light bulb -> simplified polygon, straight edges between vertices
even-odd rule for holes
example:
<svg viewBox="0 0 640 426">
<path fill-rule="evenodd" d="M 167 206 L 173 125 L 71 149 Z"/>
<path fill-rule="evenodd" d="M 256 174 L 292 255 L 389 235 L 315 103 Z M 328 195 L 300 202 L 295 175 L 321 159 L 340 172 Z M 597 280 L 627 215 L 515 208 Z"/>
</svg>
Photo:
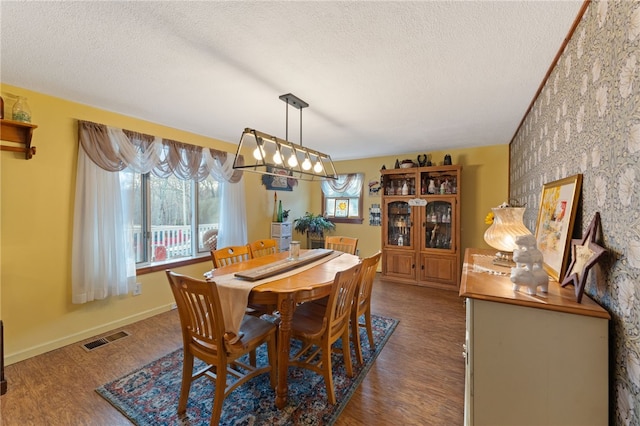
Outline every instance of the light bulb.
<svg viewBox="0 0 640 426">
<path fill-rule="evenodd" d="M 298 165 L 298 161 L 296 156 L 295 153 L 292 153 L 287 162 L 290 167 L 295 167 Z"/>
<path fill-rule="evenodd" d="M 310 162 L 309 158 L 305 158 L 305 159 L 302 164 L 303 171 L 304 170 L 310 170 L 312 165 L 311 164 L 311 160 Z"/>
<path fill-rule="evenodd" d="M 257 160 L 263 160 L 265 153 L 265 152 L 264 148 L 259 146 L 253 152 L 253 157 Z M 262 157 L 261 155 L 262 153 Z"/>
<path fill-rule="evenodd" d="M 323 167 L 320 161 L 317 161 L 313 168 L 316 173 L 321 173 L 323 171 Z"/>
<path fill-rule="evenodd" d="M 273 157 L 273 160 L 275 164 L 282 164 L 283 160 L 283 159 L 280 153 L 278 152 L 276 152 Z"/>
</svg>

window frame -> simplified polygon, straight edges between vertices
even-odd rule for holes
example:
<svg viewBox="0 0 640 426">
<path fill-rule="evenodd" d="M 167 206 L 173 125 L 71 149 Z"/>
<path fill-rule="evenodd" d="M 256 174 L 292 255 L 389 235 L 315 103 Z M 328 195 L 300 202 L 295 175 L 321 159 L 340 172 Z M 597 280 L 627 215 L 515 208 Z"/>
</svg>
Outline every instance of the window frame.
<svg viewBox="0 0 640 426">
<path fill-rule="evenodd" d="M 173 267 L 177 267 L 189 265 L 211 260 L 211 255 L 208 249 L 200 247 L 200 242 L 196 241 L 199 237 L 198 229 L 200 224 L 199 221 L 199 196 L 198 185 L 201 183 L 192 179 L 188 180 L 192 202 L 190 207 L 191 211 L 191 235 L 195 235 L 197 239 L 191 238 L 191 255 L 159 261 L 153 261 L 149 260 L 152 256 L 153 251 L 152 246 L 152 241 L 151 196 L 151 172 L 148 173 L 138 173 L 141 179 L 142 225 L 143 229 L 142 234 L 144 243 L 143 254 L 145 260 L 140 262 L 136 262 L 136 275 L 141 275 L 166 270 L 168 266 Z"/>
<path fill-rule="evenodd" d="M 336 197 L 326 197 L 323 191 L 321 189 L 321 200 L 323 212 L 325 217 L 334 223 L 355 224 L 360 224 L 364 223 L 364 218 L 363 214 L 364 210 L 364 182 L 365 174 L 361 172 L 356 173 L 341 173 L 337 176 L 353 174 L 362 174 L 362 182 L 358 199 L 358 217 L 342 217 L 333 215 L 329 215 L 326 211 L 326 203 L 328 199 L 338 200 L 341 199 L 353 199 L 356 197 L 349 197 L 341 195 Z"/>
</svg>

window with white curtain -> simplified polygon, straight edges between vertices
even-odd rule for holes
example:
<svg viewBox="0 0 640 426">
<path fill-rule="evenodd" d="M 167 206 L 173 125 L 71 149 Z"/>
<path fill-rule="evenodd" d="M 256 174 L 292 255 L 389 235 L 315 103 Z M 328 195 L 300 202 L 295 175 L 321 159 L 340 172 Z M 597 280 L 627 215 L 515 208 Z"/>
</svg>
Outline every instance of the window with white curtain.
<svg viewBox="0 0 640 426">
<path fill-rule="evenodd" d="M 363 223 L 363 191 L 364 173 L 356 173 L 354 174 L 339 174 L 337 180 L 326 180 L 321 182 L 323 197 L 324 215 L 333 222 L 338 223 Z"/>
<path fill-rule="evenodd" d="M 209 253 L 210 247 L 204 243 L 205 237 L 209 231 L 217 232 L 219 228 L 220 212 L 220 183 L 209 176 L 201 182 L 179 179 L 173 175 L 166 178 L 158 177 L 151 173 L 141 174 L 126 170 L 121 172 L 121 182 L 133 182 L 133 220 L 131 232 L 133 239 L 136 263 L 138 267 L 155 262 L 160 262 L 188 257 L 194 257 L 201 253 Z"/>
<path fill-rule="evenodd" d="M 99 299 L 126 294 L 134 287 L 137 271 L 152 272 L 156 268 L 190 261 L 179 258 L 194 257 L 199 249 L 205 250 L 203 225 L 217 227 L 217 244 L 221 246 L 246 244 L 247 239 L 245 197 L 241 172 L 233 169 L 234 157 L 225 152 L 116 128 L 102 124 L 78 120 L 79 143 L 74 213 L 71 274 L 73 303 L 84 303 Z"/>
</svg>

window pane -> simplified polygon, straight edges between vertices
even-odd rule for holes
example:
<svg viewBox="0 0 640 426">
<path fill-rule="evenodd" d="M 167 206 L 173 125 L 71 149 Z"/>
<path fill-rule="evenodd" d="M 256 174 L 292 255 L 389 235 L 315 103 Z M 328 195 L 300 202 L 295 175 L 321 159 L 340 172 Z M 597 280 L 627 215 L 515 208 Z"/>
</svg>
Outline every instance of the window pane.
<svg viewBox="0 0 640 426">
<path fill-rule="evenodd" d="M 349 199 L 349 207 L 348 216 L 351 217 L 359 217 L 359 210 L 358 205 L 359 199 L 357 198 L 353 198 Z"/>
<path fill-rule="evenodd" d="M 178 179 L 174 176 L 167 178 L 160 178 L 150 175 L 150 192 L 151 236 L 152 246 L 151 261 L 161 261 L 191 255 L 191 229 L 192 207 L 191 182 Z"/>
<path fill-rule="evenodd" d="M 119 175 L 122 189 L 124 193 L 124 208 L 133 212 L 132 221 L 132 229 L 130 229 L 133 247 L 134 247 L 134 255 L 136 263 L 145 262 L 145 257 L 146 241 L 144 238 L 144 218 L 145 214 L 143 205 L 144 195 L 142 184 L 142 175 L 124 170 Z"/>
<path fill-rule="evenodd" d="M 209 176 L 206 180 L 197 184 L 198 190 L 198 251 L 210 251 L 209 246 L 204 246 L 205 233 L 208 239 L 212 232 L 206 233 L 209 231 L 218 229 L 220 210 L 220 202 L 219 183 Z"/>
<path fill-rule="evenodd" d="M 335 199 L 333 198 L 326 198 L 325 201 L 325 215 L 330 216 L 334 216 L 335 214 Z"/>
</svg>

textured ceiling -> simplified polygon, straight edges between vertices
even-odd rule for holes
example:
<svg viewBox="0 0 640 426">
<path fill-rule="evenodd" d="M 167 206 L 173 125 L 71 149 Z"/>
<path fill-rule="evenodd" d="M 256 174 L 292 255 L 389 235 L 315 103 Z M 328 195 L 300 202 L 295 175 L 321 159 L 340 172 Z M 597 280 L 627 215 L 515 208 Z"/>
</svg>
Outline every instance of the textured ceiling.
<svg viewBox="0 0 640 426">
<path fill-rule="evenodd" d="M 509 143 L 582 5 L 582 1 L 364 2 L 271 2 L 186 1 L 166 2 L 17 2 L 0 0 L 0 78 L 2 82 L 203 135 L 235 143 L 246 126 L 284 138 L 286 104 L 277 97 L 291 92 L 311 105 L 302 112 L 302 144 L 331 154 L 335 160 Z M 300 143 L 299 110 L 289 109 L 289 140 Z"/>
</svg>

